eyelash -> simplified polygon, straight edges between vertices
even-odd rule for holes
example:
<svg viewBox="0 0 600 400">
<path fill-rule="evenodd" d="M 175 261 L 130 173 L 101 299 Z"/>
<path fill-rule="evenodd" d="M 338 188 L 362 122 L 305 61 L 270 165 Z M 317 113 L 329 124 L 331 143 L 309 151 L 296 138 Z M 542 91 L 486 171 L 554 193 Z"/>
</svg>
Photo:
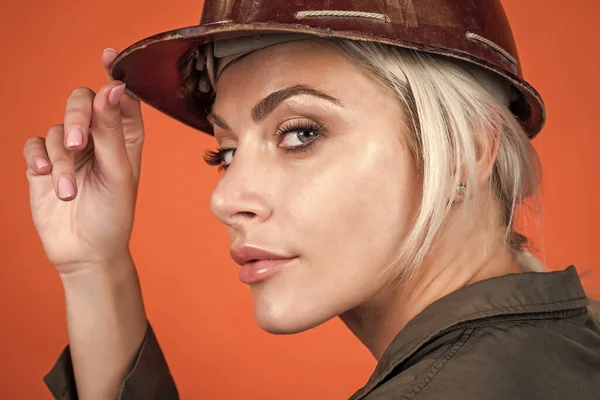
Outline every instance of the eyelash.
<svg viewBox="0 0 600 400">
<path fill-rule="evenodd" d="M 218 167 L 218 171 L 226 170 L 228 166 L 224 164 L 224 159 L 223 161 L 224 154 L 228 151 L 233 150 L 235 154 L 235 149 L 231 148 L 221 148 L 217 150 L 208 150 L 205 152 L 204 159 L 206 163 L 210 166 L 214 166 Z"/>
<path fill-rule="evenodd" d="M 296 121 L 283 129 L 278 130 L 275 137 L 281 139 L 287 134 L 295 132 L 299 133 L 304 132 L 312 132 L 314 135 L 313 139 L 301 145 L 282 148 L 288 153 L 292 153 L 299 154 L 308 152 L 324 134 L 324 129 L 321 125 L 314 122 L 300 121 Z M 235 148 L 220 148 L 216 150 L 208 150 L 205 152 L 204 159 L 208 165 L 218 167 L 218 171 L 223 171 L 227 170 L 229 166 L 224 163 L 224 155 L 228 152 L 233 150 L 233 155 L 235 155 Z"/>
</svg>

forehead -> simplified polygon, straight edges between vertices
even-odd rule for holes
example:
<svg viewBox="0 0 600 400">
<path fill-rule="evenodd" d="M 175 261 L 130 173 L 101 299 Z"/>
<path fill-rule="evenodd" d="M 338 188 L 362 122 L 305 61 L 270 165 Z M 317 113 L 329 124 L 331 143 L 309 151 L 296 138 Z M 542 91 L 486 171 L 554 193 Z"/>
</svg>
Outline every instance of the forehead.
<svg viewBox="0 0 600 400">
<path fill-rule="evenodd" d="M 217 83 L 215 104 L 213 108 L 215 112 L 227 107 L 232 102 L 238 104 L 245 101 L 256 102 L 267 96 L 274 91 L 299 84 L 309 86 L 326 92 L 330 95 L 339 98 L 350 98 L 358 92 L 367 90 L 372 92 L 375 81 L 364 70 L 330 45 L 321 41 L 304 40 L 275 45 L 249 54 L 230 64 L 221 75 Z"/>
</svg>

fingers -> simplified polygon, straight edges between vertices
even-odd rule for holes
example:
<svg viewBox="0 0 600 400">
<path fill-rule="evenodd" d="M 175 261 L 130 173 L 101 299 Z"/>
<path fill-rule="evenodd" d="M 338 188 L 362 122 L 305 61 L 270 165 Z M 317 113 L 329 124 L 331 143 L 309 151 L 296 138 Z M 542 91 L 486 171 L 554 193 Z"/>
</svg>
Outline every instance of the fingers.
<svg viewBox="0 0 600 400">
<path fill-rule="evenodd" d="M 65 140 L 64 145 L 69 151 L 76 151 L 84 149 L 87 146 L 89 129 L 92 115 L 92 104 L 95 94 L 90 88 L 78 88 L 72 92 L 67 101 L 64 119 Z"/>
<path fill-rule="evenodd" d="M 52 168 L 46 149 L 45 139 L 41 137 L 32 137 L 27 140 L 24 147 L 24 157 L 28 167 L 27 175 L 45 175 L 49 174 Z"/>
<path fill-rule="evenodd" d="M 77 196 L 75 159 L 83 166 L 92 156 L 104 180 L 132 178 L 138 179 L 141 161 L 141 151 L 144 134 L 140 102 L 125 94 L 125 84 L 120 81 L 112 81 L 109 76 L 109 81 L 96 95 L 91 89 L 81 88 L 74 90 L 67 101 L 63 125 L 58 125 L 50 129 L 46 139 L 39 137 L 30 138 L 24 146 L 24 155 L 28 168 L 28 176 L 51 174 L 57 196 L 62 200 L 69 201 Z M 117 53 L 115 49 L 108 49 L 103 52 L 102 63 L 107 76 Z"/>
<path fill-rule="evenodd" d="M 57 197 L 65 201 L 73 200 L 77 194 L 75 175 L 74 159 L 75 155 L 64 146 L 64 127 L 61 125 L 56 125 L 49 130 L 45 142 L 46 151 L 50 162 L 52 166 L 52 179 Z"/>
<path fill-rule="evenodd" d="M 132 167 L 128 155 L 126 147 L 120 105 L 125 89 L 125 84 L 119 81 L 112 81 L 105 85 L 98 93 L 93 100 L 92 106 L 91 131 L 93 136 L 95 157 L 99 167 L 105 177 L 119 179 L 132 174 Z"/>
</svg>

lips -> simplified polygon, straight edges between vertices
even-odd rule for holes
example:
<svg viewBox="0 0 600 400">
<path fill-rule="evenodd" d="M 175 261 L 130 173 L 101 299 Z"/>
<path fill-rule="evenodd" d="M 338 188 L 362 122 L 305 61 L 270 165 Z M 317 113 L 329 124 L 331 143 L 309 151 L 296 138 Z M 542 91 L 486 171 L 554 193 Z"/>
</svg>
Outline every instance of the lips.
<svg viewBox="0 0 600 400">
<path fill-rule="evenodd" d="M 264 281 L 280 272 L 285 265 L 298 257 L 274 253 L 255 247 L 246 245 L 240 247 L 234 248 L 229 251 L 232 258 L 238 265 L 242 266 L 239 276 L 242 282 L 248 284 L 252 284 Z"/>
<path fill-rule="evenodd" d="M 230 256 L 238 265 L 243 266 L 249 262 L 254 262 L 268 260 L 289 260 L 295 258 L 294 256 L 284 255 L 271 252 L 256 247 L 245 245 L 230 249 Z"/>
</svg>

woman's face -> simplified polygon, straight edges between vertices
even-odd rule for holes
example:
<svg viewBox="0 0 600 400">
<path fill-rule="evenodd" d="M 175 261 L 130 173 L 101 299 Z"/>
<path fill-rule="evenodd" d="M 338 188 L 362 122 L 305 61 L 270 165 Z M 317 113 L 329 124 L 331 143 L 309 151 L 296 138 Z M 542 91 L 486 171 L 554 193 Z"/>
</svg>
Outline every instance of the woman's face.
<svg viewBox="0 0 600 400">
<path fill-rule="evenodd" d="M 211 120 L 215 126 L 215 135 L 221 148 L 235 151 L 224 151 L 213 161 L 228 164 L 211 197 L 211 208 L 216 217 L 228 226 L 233 258 L 243 265 L 239 277 L 252 288 L 256 320 L 263 329 L 275 333 L 294 333 L 311 328 L 360 305 L 376 295 L 387 281 L 379 274 L 390 265 L 418 207 L 420 184 L 413 160 L 405 143 L 406 116 L 394 95 L 347 58 L 326 44 L 303 41 L 276 45 L 253 53 L 230 65 L 219 78 Z M 273 261 L 258 250 L 262 250 L 285 260 Z"/>
</svg>

